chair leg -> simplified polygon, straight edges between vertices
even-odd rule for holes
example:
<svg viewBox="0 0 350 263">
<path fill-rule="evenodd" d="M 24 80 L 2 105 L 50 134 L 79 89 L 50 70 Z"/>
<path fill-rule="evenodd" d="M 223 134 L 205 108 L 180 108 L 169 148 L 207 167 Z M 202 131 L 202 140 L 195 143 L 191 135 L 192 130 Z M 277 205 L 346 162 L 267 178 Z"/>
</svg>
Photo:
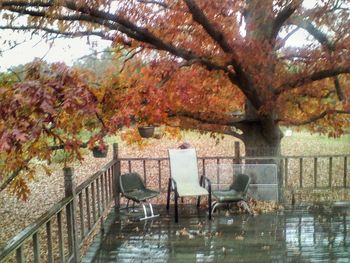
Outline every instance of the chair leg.
<svg viewBox="0 0 350 263">
<path fill-rule="evenodd" d="M 211 202 L 212 202 L 211 198 L 212 200 L 211 195 L 211 191 L 209 191 L 208 202 L 209 217 L 208 215 L 210 221 L 212 218 L 212 213 Z"/>
<path fill-rule="evenodd" d="M 142 218 L 140 218 L 140 220 L 144 220 L 152 218 L 157 217 L 160 215 L 158 214 L 155 215 L 154 212 L 153 207 L 151 203 L 147 202 L 147 203 L 149 207 L 150 215 L 148 215 L 148 212 L 146 207 L 144 203 L 142 203 L 142 205 L 144 213 L 144 217 Z"/>
<path fill-rule="evenodd" d="M 176 191 L 175 192 L 174 196 L 175 198 L 174 202 L 175 200 L 175 222 L 178 223 L 178 195 Z"/>
<path fill-rule="evenodd" d="M 237 202 L 237 206 L 239 203 L 241 207 L 247 212 L 251 215 L 254 215 L 250 208 L 248 204 L 245 200 L 240 201 L 238 204 Z"/>
<path fill-rule="evenodd" d="M 211 206 L 212 207 L 211 212 L 212 215 L 215 211 L 217 207 L 221 205 L 221 203 L 219 203 L 215 201 L 214 201 Z"/>
<path fill-rule="evenodd" d="M 169 178 L 168 188 L 167 197 L 167 202 L 166 209 L 169 210 L 170 201 L 171 187 L 171 179 Z"/>
</svg>

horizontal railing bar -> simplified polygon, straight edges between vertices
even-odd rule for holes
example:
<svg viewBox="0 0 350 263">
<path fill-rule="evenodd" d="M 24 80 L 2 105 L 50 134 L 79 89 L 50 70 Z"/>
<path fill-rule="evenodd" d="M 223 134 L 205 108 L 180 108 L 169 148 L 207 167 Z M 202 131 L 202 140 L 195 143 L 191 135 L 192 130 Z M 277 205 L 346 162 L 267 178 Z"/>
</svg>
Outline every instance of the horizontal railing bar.
<svg viewBox="0 0 350 263">
<path fill-rule="evenodd" d="M 282 189 L 289 191 L 290 190 L 306 191 L 304 190 L 333 190 L 346 189 L 346 187 L 342 186 L 334 186 L 330 187 L 326 186 L 317 186 L 319 187 L 314 188 L 316 187 L 302 187 L 304 188 L 296 187 L 286 187 Z"/>
<path fill-rule="evenodd" d="M 118 161 L 114 159 L 105 165 L 98 171 L 91 176 L 85 181 L 78 186 L 77 186 L 76 190 L 76 194 L 78 194 L 84 189 L 90 185 L 93 181 L 106 171 Z"/>
<path fill-rule="evenodd" d="M 256 159 L 258 160 L 271 159 L 275 159 L 280 160 L 278 159 L 293 158 L 328 158 L 332 157 L 334 158 L 349 157 L 350 155 L 350 154 L 343 154 L 339 155 L 292 155 L 270 156 L 242 156 L 238 157 L 232 156 L 219 156 L 213 157 L 215 156 L 198 157 L 196 158 L 201 160 L 204 159 L 208 160 L 227 159 L 233 159 L 238 160 L 236 159 L 245 160 L 252 160 Z M 117 160 L 124 161 L 162 161 L 169 160 L 169 158 L 167 157 L 129 157 L 131 158 L 123 157 L 125 158 L 120 158 Z"/>
<path fill-rule="evenodd" d="M 66 205 L 70 203 L 73 199 L 73 197 L 68 197 L 63 199 L 53 206 L 48 212 L 44 214 L 40 217 L 33 223 L 28 226 L 24 229 L 7 243 L 0 251 L 0 262 L 6 258 L 11 252 L 21 246 L 24 241 L 28 238 L 34 234 L 45 224 L 54 216 L 66 207 Z"/>
</svg>

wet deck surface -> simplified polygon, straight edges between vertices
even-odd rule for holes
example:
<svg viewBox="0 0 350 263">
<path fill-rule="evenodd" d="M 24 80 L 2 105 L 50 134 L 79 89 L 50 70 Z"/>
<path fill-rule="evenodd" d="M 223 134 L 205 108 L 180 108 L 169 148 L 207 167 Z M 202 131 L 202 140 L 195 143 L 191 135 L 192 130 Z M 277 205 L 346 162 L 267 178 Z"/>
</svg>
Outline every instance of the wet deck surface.
<svg viewBox="0 0 350 263">
<path fill-rule="evenodd" d="M 134 214 L 127 214 L 125 210 L 120 216 L 114 218 L 113 223 L 100 248 L 92 262 L 98 263 L 113 262 L 254 262 L 350 262 L 350 208 L 338 208 L 312 209 L 308 207 L 300 207 L 270 214 L 259 215 L 254 217 L 247 215 L 229 215 L 223 210 L 213 218 L 212 222 L 207 221 L 204 209 L 197 210 L 194 206 L 187 206 L 180 207 L 179 214 L 179 224 L 174 223 L 172 211 L 168 214 L 163 206 L 155 208 L 162 215 L 152 220 L 144 221 L 133 221 Z"/>
</svg>

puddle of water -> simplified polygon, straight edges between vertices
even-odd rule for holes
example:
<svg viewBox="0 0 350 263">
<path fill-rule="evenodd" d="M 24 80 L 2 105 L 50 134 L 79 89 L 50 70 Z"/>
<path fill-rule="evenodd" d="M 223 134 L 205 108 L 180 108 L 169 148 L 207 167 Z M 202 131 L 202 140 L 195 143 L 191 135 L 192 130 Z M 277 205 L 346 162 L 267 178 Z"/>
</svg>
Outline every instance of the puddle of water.
<svg viewBox="0 0 350 263">
<path fill-rule="evenodd" d="M 160 217 L 152 221 L 140 222 L 133 222 L 123 218 L 117 220 L 103 242 L 94 262 L 182 262 L 271 262 L 350 262 L 350 243 L 349 239 L 350 227 L 350 209 L 338 208 L 322 208 L 312 209 L 304 207 L 304 208 L 269 214 L 260 215 L 253 217 L 247 215 L 225 216 L 225 212 L 221 212 L 211 222 L 205 221 L 205 216 L 194 213 L 185 214 L 181 211 L 180 224 L 175 224 L 171 216 Z M 161 215 L 166 215 L 166 211 L 161 211 Z"/>
</svg>

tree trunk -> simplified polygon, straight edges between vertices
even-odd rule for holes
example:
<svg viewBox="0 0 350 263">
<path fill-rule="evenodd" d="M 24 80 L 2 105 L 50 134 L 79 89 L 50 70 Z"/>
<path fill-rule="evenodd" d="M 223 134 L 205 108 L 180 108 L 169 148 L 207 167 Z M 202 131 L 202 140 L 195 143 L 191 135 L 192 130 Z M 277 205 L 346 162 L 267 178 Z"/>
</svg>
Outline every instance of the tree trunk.
<svg viewBox="0 0 350 263">
<path fill-rule="evenodd" d="M 250 157 L 274 157 L 280 156 L 281 152 L 281 145 L 282 133 L 278 125 L 274 123 L 272 118 L 264 118 L 260 121 L 252 122 L 247 123 L 243 130 L 243 140 L 245 147 L 245 156 Z M 277 164 L 278 197 L 280 203 L 284 200 L 283 190 L 283 170 L 284 172 L 282 159 L 278 159 L 266 158 L 268 159 L 254 160 L 246 160 L 245 163 L 247 164 L 251 163 L 256 164 Z"/>
<path fill-rule="evenodd" d="M 282 134 L 278 125 L 269 123 L 253 122 L 247 124 L 243 131 L 243 140 L 245 147 L 246 156 L 279 156 L 281 152 L 281 148 L 280 146 Z"/>
</svg>

